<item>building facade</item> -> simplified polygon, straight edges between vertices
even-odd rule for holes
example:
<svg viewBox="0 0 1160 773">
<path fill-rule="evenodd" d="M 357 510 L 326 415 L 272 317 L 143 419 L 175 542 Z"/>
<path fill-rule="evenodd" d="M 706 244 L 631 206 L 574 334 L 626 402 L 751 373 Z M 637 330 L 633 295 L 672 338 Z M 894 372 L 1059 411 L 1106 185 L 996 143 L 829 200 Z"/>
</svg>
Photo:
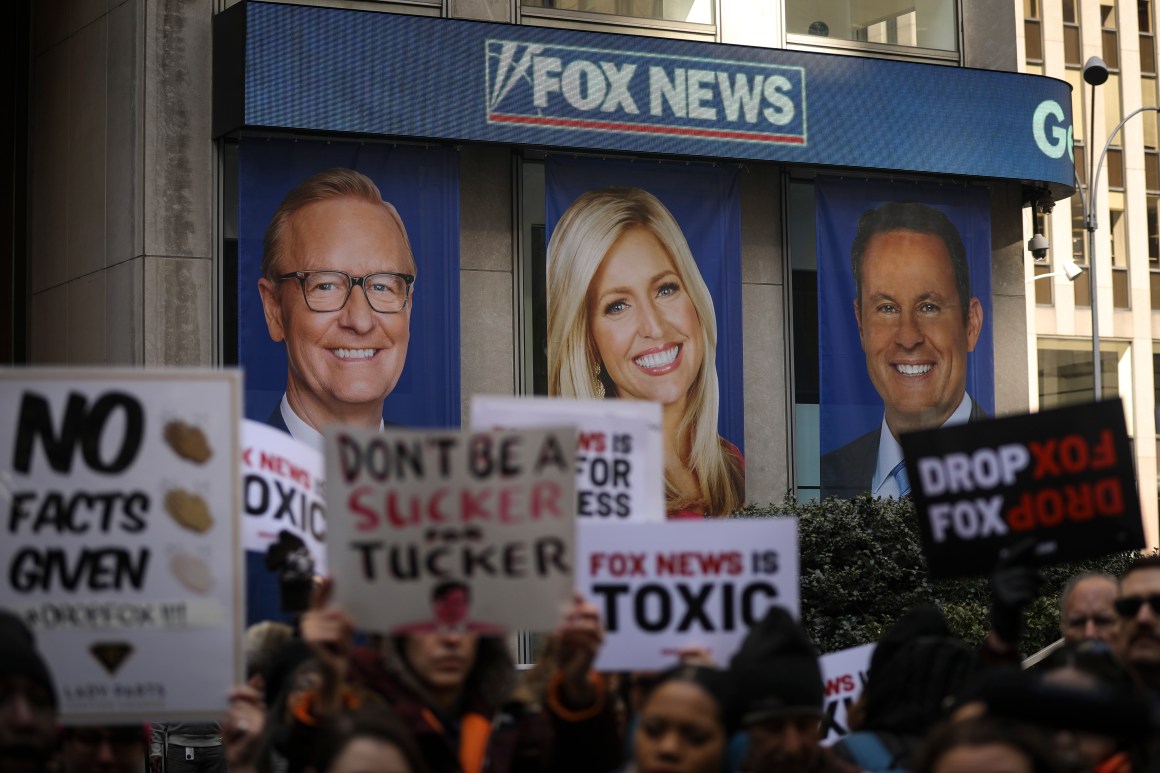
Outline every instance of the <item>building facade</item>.
<svg viewBox="0 0 1160 773">
<path fill-rule="evenodd" d="M 433 361 L 397 399 L 404 420 L 428 409 L 420 423 L 466 423 L 471 395 L 545 393 L 545 246 L 574 186 L 625 179 L 691 196 L 678 218 L 693 218 L 701 182 L 725 175 L 720 256 L 709 280 L 721 337 L 722 434 L 744 452 L 747 500 L 759 503 L 819 495 L 819 459 L 844 429 L 842 412 L 826 417 L 826 396 L 849 364 L 849 351 L 824 349 L 830 319 L 849 327 L 849 296 L 818 271 L 822 227 L 836 217 L 819 209 L 825 191 L 864 186 L 845 208 L 880 197 L 920 198 L 973 217 L 988 329 L 976 399 L 997 415 L 1022 412 L 1037 403 L 1035 351 L 1083 332 L 1073 301 L 1056 300 L 1052 335 L 1039 323 L 1045 307 L 1028 308 L 1027 214 L 1033 202 L 1061 201 L 1050 216 L 1054 234 L 1067 233 L 1071 161 L 1057 152 L 1036 105 L 1063 101 L 1048 130 L 1066 132 L 1071 121 L 1064 84 L 1015 72 L 1027 62 L 1010 0 L 851 3 L 747 0 L 422 0 L 265 3 L 222 0 L 60 0 L 12 4 L 5 13 L 30 33 L 8 63 L 18 84 L 10 133 L 15 153 L 12 218 L 10 357 L 14 362 L 247 367 L 248 414 L 262 416 L 279 389 L 260 384 L 267 354 L 259 354 L 253 240 L 294 175 L 324 163 L 377 165 L 385 180 L 404 156 L 422 179 L 435 165 L 444 182 L 407 221 L 409 228 L 443 227 L 430 260 L 442 282 L 415 285 L 441 309 L 420 349 Z M 1135 363 L 1150 362 L 1121 321 L 1121 310 L 1107 304 L 1108 329 Z M 1043 73 L 1067 81 L 1061 43 L 1054 47 L 1045 15 Z M 1155 448 L 1155 423 L 1136 392 L 1134 434 Z M 1144 150 L 1133 156 L 1125 144 L 1123 182 L 1144 184 Z M 1128 267 L 1130 295 L 1147 306 L 1150 284 Z M 1155 456 L 1138 443 L 1141 478 L 1155 479 Z M 1084 51 L 1100 49 L 1101 28 L 1083 28 Z M 422 402 L 435 392 L 438 406 L 412 410 L 407 394 Z M 560 183 L 577 166 L 593 183 Z M 1124 26 L 1118 33 L 1124 47 L 1138 38 Z M 830 251 L 840 267 L 848 258 L 844 246 Z M 876 422 L 882 407 L 858 406 Z M 1108 293 L 1116 273 L 1105 261 Z"/>
<path fill-rule="evenodd" d="M 1026 215 L 1026 236 L 1043 232 L 1053 244 L 1049 256 L 1026 264 L 1029 398 L 1033 410 L 1092 400 L 1094 394 L 1091 268 L 1094 264 L 1103 398 L 1121 397 L 1134 451 L 1145 524 L 1156 524 L 1156 421 L 1160 326 L 1160 145 L 1155 108 L 1157 104 L 1156 4 L 1147 0 L 1131 3 L 1120 0 L 1064 0 L 1060 4 L 1022 0 L 1016 3 L 1020 71 L 1067 80 L 1072 87 L 1075 166 L 1084 190 L 1046 212 Z M 1095 256 L 1091 260 L 1084 202 L 1093 150 L 1099 174 L 1091 199 L 1095 215 Z M 1109 70 L 1108 80 L 1094 88 L 1083 80 L 1083 66 L 1092 56 L 1101 57 Z M 1086 270 L 1071 281 L 1062 267 L 1068 259 Z M 1149 542 L 1155 545 L 1154 527 Z"/>
</svg>

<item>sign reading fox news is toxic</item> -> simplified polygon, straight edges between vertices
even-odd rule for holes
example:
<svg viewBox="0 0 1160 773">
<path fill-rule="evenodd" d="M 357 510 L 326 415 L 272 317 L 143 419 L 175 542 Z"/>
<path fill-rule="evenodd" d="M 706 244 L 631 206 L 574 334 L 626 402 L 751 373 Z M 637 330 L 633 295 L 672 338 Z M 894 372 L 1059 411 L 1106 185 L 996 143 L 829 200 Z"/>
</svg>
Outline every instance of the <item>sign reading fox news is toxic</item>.
<svg viewBox="0 0 1160 773">
<path fill-rule="evenodd" d="M 551 630 L 571 597 L 575 522 L 575 430 L 566 428 L 490 431 L 361 430 L 335 427 L 326 433 L 329 561 L 337 599 L 351 614 L 357 626 L 373 631 L 397 633 L 454 630 L 494 633 L 509 629 Z"/>
<path fill-rule="evenodd" d="M 823 655 L 818 659 L 826 692 L 824 705 L 826 734 L 821 741 L 823 745 L 831 745 L 850 732 L 848 717 L 849 708 L 861 697 L 867 681 L 870 659 L 876 644 L 866 644 Z"/>
<path fill-rule="evenodd" d="M 0 425 L 0 509 L 4 519 L 0 550 L 0 606 L 20 616 L 29 626 L 55 677 L 62 723 L 140 723 L 150 718 L 216 718 L 225 710 L 227 691 L 241 678 L 242 582 L 240 532 L 240 378 L 235 371 L 55 370 L 0 370 L 0 403 L 9 413 Z"/>
<path fill-rule="evenodd" d="M 256 421 L 246 419 L 243 423 L 242 450 L 244 510 L 243 544 L 246 550 L 265 553 L 271 544 L 277 542 L 281 532 L 286 531 L 301 540 L 313 560 L 315 573 L 326 574 L 325 540 L 326 536 L 325 485 L 322 453 L 284 432 Z"/>
<path fill-rule="evenodd" d="M 761 620 L 773 604 L 784 607 L 797 617 L 799 606 L 799 569 L 796 518 L 724 519 L 627 524 L 612 527 L 593 523 L 580 528 L 576 586 L 600 611 L 607 635 L 596 665 L 601 670 L 657 669 L 675 663 L 682 648 L 705 647 L 714 661 L 723 664 L 736 651 L 749 628 Z"/>
<path fill-rule="evenodd" d="M 663 449 L 660 404 L 650 402 L 606 400 L 579 400 L 500 396 L 475 396 L 472 401 L 472 425 L 477 428 L 516 428 L 572 424 L 577 427 L 578 439 L 576 476 L 577 518 L 593 522 L 659 522 L 665 520 Z"/>
<path fill-rule="evenodd" d="M 489 124 L 510 124 L 544 128 L 601 130 L 610 132 L 804 146 L 807 142 L 804 67 L 673 56 L 627 49 L 600 49 L 536 42 L 486 40 L 487 120 Z"/>
<path fill-rule="evenodd" d="M 931 577 L 940 578 L 989 574 L 1004 549 L 1031 536 L 1036 542 L 1035 552 L 1039 563 L 1058 563 L 1136 549 L 1145 543 L 1132 459 L 1120 400 L 1095 403 L 905 435 L 901 439 L 914 494 Z"/>
</svg>

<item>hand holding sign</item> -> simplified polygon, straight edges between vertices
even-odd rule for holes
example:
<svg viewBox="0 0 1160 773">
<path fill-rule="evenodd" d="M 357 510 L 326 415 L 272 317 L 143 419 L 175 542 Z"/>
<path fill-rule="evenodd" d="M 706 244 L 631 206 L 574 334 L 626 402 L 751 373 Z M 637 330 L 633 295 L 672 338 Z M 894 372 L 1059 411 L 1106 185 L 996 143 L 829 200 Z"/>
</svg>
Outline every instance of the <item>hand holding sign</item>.
<svg viewBox="0 0 1160 773">
<path fill-rule="evenodd" d="M 564 701 L 570 709 L 579 709 L 591 706 L 597 697 L 589 674 L 604 640 L 604 631 L 597 608 L 585 600 L 582 594 L 574 593 L 572 603 L 566 612 L 563 621 L 554 634 L 556 639 L 558 667 L 561 675 Z"/>
<path fill-rule="evenodd" d="M 999 562 L 990 578 L 992 598 L 991 619 L 992 631 L 1006 644 L 1016 648 L 1024 626 L 1024 611 L 1038 595 L 1043 580 L 1034 565 L 1035 540 L 1028 538 L 1015 545 Z"/>
<path fill-rule="evenodd" d="M 311 607 L 300 619 L 301 638 L 310 646 L 320 664 L 323 677 L 323 684 L 319 692 L 319 713 L 327 713 L 341 708 L 340 696 L 341 689 L 346 680 L 354 633 L 354 627 L 349 616 L 342 608 L 330 605 L 334 586 L 333 578 L 327 577 L 322 580 L 311 601 Z"/>
</svg>

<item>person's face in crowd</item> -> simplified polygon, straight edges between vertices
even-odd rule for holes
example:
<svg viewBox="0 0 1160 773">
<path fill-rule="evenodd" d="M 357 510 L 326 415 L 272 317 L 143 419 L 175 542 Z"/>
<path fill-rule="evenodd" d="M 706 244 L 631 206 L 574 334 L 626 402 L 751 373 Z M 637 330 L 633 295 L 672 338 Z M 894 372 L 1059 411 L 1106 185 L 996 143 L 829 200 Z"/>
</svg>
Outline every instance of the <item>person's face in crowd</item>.
<svg viewBox="0 0 1160 773">
<path fill-rule="evenodd" d="M 1094 577 L 1082 580 L 1076 584 L 1067 598 L 1061 622 L 1062 633 L 1065 640 L 1072 642 L 1091 640 L 1102 640 L 1116 647 L 1120 630 L 1120 621 L 1114 607 L 1117 590 L 1116 584 L 1109 579 Z"/>
<path fill-rule="evenodd" d="M 971 298 L 966 320 L 955 284 L 951 258 L 943 241 L 934 235 L 904 230 L 880 233 L 871 238 L 863 256 L 861 295 L 854 305 L 869 377 L 884 402 L 887 422 L 893 434 L 940 426 L 957 408 L 966 390 L 967 354 L 974 349 L 982 326 L 982 308 L 977 298 Z"/>
<path fill-rule="evenodd" d="M 382 739 L 367 737 L 356 737 L 347 744 L 324 773 L 413 773 L 404 756 L 395 745 Z"/>
<path fill-rule="evenodd" d="M 56 739 L 56 715 L 49 690 L 44 686 L 19 674 L 10 673 L 0 675 L 0 771 L 40 771 L 49 757 L 53 755 Z"/>
<path fill-rule="evenodd" d="M 95 726 L 73 728 L 66 731 L 61 748 L 61 773 L 140 773 L 146 749 L 143 728 L 139 726 Z"/>
<path fill-rule="evenodd" d="M 1056 732 L 1053 746 L 1064 760 L 1073 764 L 1076 769 L 1092 769 L 1118 751 L 1115 739 L 1094 733 L 1068 730 Z M 1100 687 L 1100 681 L 1091 674 L 1069 666 L 1053 670 L 1042 677 L 1045 683 L 1078 690 L 1094 690 Z"/>
<path fill-rule="evenodd" d="M 1121 615 L 1121 641 L 1126 659 L 1134 666 L 1149 676 L 1160 673 L 1160 613 L 1146 601 L 1149 597 L 1160 593 L 1160 568 L 1145 568 L 1131 572 L 1120 581 L 1119 599 L 1144 599 L 1134 616 Z"/>
<path fill-rule="evenodd" d="M 404 653 L 411 668 L 428 689 L 437 695 L 450 696 L 457 694 L 462 688 L 475 663 L 478 637 L 473 634 L 453 632 L 407 634 Z"/>
<path fill-rule="evenodd" d="M 698 684 L 672 679 L 656 688 L 643 705 L 635 735 L 636 768 L 641 773 L 715 773 L 722 770 L 728 741 L 724 728 L 718 718 L 718 708 L 713 698 Z"/>
<path fill-rule="evenodd" d="M 703 363 L 704 355 L 699 317 L 673 261 L 656 236 L 647 228 L 635 227 L 626 231 L 613 245 L 605 257 L 590 286 L 589 305 L 591 333 L 599 358 L 621 397 L 653 401 L 679 409 L 683 406 Z"/>
<path fill-rule="evenodd" d="M 316 313 L 307 306 L 300 283 L 293 278 L 274 284 L 263 277 L 259 283 L 269 333 L 275 341 L 285 340 L 289 363 L 288 400 L 303 419 L 314 425 L 381 411 L 383 401 L 396 385 L 404 366 L 409 339 L 409 323 L 413 296 L 399 313 L 382 313 L 372 310 L 362 289 L 354 286 L 342 310 Z M 285 251 L 276 264 L 277 275 L 298 271 L 334 269 L 356 277 L 379 272 L 408 273 L 409 264 L 403 235 L 383 206 L 346 197 L 312 203 L 297 211 L 289 220 Z"/>
<path fill-rule="evenodd" d="M 1033 761 L 1015 747 L 1000 742 L 976 745 L 960 745 L 949 750 L 938 759 L 933 767 L 933 773 L 1034 773 Z"/>
<path fill-rule="evenodd" d="M 750 724 L 747 728 L 750 744 L 747 770 L 757 773 L 805 773 L 814 769 L 818 761 L 822 736 L 821 721 L 818 716 L 806 714 L 771 718 Z"/>
<path fill-rule="evenodd" d="M 434 601 L 434 614 L 437 620 L 447 626 L 455 626 L 466 620 L 468 616 L 470 605 L 468 593 L 465 589 L 455 588 L 445 593 Z"/>
</svg>

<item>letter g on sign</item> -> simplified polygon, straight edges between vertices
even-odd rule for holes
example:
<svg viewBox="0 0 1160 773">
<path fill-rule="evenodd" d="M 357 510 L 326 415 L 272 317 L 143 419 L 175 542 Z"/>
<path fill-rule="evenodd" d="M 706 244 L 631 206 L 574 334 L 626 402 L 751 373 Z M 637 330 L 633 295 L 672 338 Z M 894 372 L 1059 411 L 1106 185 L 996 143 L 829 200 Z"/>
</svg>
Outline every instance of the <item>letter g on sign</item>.
<svg viewBox="0 0 1160 773">
<path fill-rule="evenodd" d="M 1050 158 L 1056 159 L 1061 157 L 1065 151 L 1072 157 L 1072 126 L 1064 127 L 1058 123 L 1065 118 L 1064 112 L 1058 103 L 1053 100 L 1045 100 L 1038 105 L 1033 115 L 1032 122 L 1033 136 L 1037 145 L 1042 152 Z M 1047 136 L 1047 125 L 1049 119 L 1055 119 L 1050 129 L 1051 137 Z"/>
</svg>

